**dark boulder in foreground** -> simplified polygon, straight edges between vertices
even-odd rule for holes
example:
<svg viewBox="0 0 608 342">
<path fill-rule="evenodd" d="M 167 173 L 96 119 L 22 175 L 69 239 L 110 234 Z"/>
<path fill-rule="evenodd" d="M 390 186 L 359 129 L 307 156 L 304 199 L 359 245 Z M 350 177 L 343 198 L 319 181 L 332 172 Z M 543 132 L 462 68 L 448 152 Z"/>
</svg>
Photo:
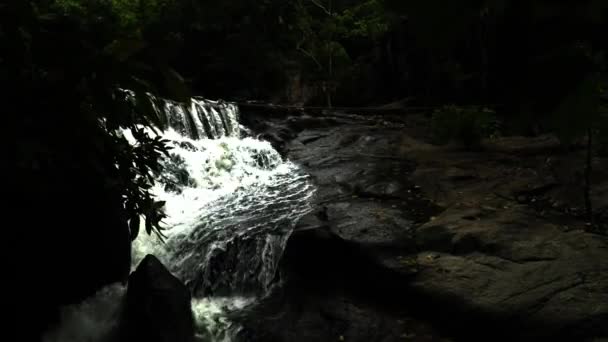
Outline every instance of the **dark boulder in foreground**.
<svg viewBox="0 0 608 342">
<path fill-rule="evenodd" d="M 125 312 L 124 313 L 123 340 L 133 342 L 141 341 L 150 342 L 189 342 L 194 340 L 194 320 L 191 308 L 191 296 L 189 291 L 183 283 L 169 272 L 157 258 L 151 255 L 147 255 L 131 275 L 127 291 Z"/>
</svg>

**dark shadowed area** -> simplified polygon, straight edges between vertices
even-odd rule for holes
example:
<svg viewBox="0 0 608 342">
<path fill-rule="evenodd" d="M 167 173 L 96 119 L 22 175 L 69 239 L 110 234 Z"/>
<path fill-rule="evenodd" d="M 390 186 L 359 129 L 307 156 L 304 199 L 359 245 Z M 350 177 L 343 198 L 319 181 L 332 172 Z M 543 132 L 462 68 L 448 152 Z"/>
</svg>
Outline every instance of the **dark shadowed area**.
<svg viewBox="0 0 608 342">
<path fill-rule="evenodd" d="M 55 342 L 184 341 L 565 341 L 605 341 L 608 337 L 608 25 L 607 1 L 487 0 L 445 1 L 355 0 L 24 0 L 0 2 L 0 71 L 5 129 L 9 144 L 4 246 L 9 314 L 15 320 L 13 340 Z"/>
</svg>

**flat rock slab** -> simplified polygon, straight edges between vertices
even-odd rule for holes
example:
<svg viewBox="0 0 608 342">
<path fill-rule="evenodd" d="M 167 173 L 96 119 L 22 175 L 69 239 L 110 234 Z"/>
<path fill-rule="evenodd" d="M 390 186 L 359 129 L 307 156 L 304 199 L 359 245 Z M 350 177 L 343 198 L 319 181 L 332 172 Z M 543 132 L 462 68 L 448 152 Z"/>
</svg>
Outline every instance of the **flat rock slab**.
<svg viewBox="0 0 608 342">
<path fill-rule="evenodd" d="M 578 185 L 569 181 L 576 170 L 577 155 L 549 156 L 557 147 L 553 137 L 526 138 L 518 137 L 493 141 L 484 152 L 464 152 L 452 147 L 440 148 L 421 141 L 407 123 L 352 115 L 338 115 L 320 120 L 309 117 L 299 124 L 296 117 L 274 123 L 275 127 L 291 127 L 290 140 L 281 142 L 286 156 L 303 166 L 312 176 L 318 188 L 316 200 L 317 210 L 300 221 L 299 230 L 318 230 L 340 242 L 355 246 L 378 267 L 391 274 L 406 275 L 409 280 L 402 290 L 413 295 L 409 300 L 395 288 L 394 299 L 403 305 L 425 311 L 426 318 L 454 332 L 464 341 L 479 340 L 496 341 L 561 339 L 583 341 L 608 337 L 608 237 L 585 232 L 585 222 L 571 215 L 573 207 L 580 206 Z M 599 209 L 606 208 L 608 178 L 598 172 L 592 196 Z M 347 258 L 334 258 L 336 268 L 352 268 Z M 368 336 L 369 341 L 383 340 Z"/>
<path fill-rule="evenodd" d="M 390 126 L 383 122 L 378 123 L 365 120 L 357 120 L 350 122 L 300 132 L 287 146 L 287 154 L 290 159 L 302 165 L 312 177 L 318 189 L 316 201 L 322 222 L 317 222 L 316 227 L 323 226 L 332 233 L 344 240 L 363 246 L 380 262 L 389 262 L 405 253 L 415 251 L 414 227 L 427 220 L 433 214 L 438 212 L 438 208 L 422 198 L 420 188 L 410 181 L 408 176 L 414 171 L 415 165 L 412 161 L 400 157 L 396 149 L 403 137 L 400 126 Z"/>
<path fill-rule="evenodd" d="M 580 231 L 564 231 L 555 225 L 549 224 L 522 209 L 497 213 L 497 218 L 482 218 L 472 221 L 459 217 L 454 210 L 445 212 L 432 222 L 420 227 L 417 233 L 419 247 L 427 249 L 417 254 L 419 272 L 411 285 L 419 290 L 482 315 L 488 315 L 517 326 L 527 327 L 532 334 L 541 337 L 563 333 L 583 334 L 583 329 L 594 335 L 608 334 L 608 263 L 606 258 L 608 251 L 608 239 Z M 537 326 L 548 330 L 533 330 Z"/>
<path fill-rule="evenodd" d="M 521 331 L 519 338 L 534 339 L 564 337 L 579 340 L 608 336 L 608 237 L 587 232 L 585 221 L 563 212 L 580 213 L 581 186 L 573 183 L 575 169 L 567 169 L 581 156 L 565 154 L 549 158 L 545 149 L 539 149 L 539 141 L 552 145 L 554 140 L 547 138 L 532 139 L 529 150 L 525 145 L 525 138 L 517 138 L 514 148 L 509 148 L 509 140 L 496 144 L 504 147 L 476 154 L 438 148 L 432 153 L 411 153 L 418 166 L 411 179 L 421 185 L 425 195 L 446 209 L 430 221 L 416 228 L 418 274 L 411 285 L 419 291 L 454 307 L 457 314 L 470 314 L 503 323 L 501 335 L 510 336 L 513 330 Z M 597 208 L 605 208 L 606 199 L 604 193 L 608 178 L 597 176 L 592 198 Z M 501 324 L 492 325 L 493 330 L 500 331 Z M 517 155 L 502 153 L 516 149 Z M 556 159 L 565 166 L 558 169 Z"/>
</svg>

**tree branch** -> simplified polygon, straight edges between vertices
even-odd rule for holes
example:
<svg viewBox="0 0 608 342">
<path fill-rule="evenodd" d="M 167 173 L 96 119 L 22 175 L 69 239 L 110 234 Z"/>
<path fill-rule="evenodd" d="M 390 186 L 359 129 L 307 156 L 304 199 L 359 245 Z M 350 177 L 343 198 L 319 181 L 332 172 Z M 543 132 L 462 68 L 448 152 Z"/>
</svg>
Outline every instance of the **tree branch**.
<svg viewBox="0 0 608 342">
<path fill-rule="evenodd" d="M 304 49 L 299 46 L 297 46 L 297 50 L 301 52 L 308 57 L 312 59 L 319 69 L 320 70 L 324 69 L 323 68 L 323 67 L 320 63 L 314 56 L 313 54 Z"/>
<path fill-rule="evenodd" d="M 301 47 L 303 46 L 302 45 L 306 39 L 305 33 L 300 42 L 298 42 L 295 49 L 301 52 L 306 56 L 312 59 L 317 66 L 319 70 L 323 70 L 323 66 L 322 65 L 314 55 L 310 52 Z"/>
<path fill-rule="evenodd" d="M 315 0 L 310 0 L 311 2 L 319 8 L 323 10 L 327 15 L 332 16 L 332 12 L 321 3 L 319 1 Z"/>
</svg>

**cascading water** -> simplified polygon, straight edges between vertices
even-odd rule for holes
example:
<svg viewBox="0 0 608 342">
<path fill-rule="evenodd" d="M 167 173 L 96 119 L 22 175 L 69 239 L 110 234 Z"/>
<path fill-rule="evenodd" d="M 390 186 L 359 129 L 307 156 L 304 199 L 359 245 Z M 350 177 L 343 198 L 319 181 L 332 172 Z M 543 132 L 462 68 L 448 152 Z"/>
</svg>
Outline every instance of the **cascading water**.
<svg viewBox="0 0 608 342">
<path fill-rule="evenodd" d="M 212 101 L 199 98 L 192 98 L 189 106 L 183 104 L 170 101 L 161 101 L 164 107 L 165 119 L 169 127 L 182 136 L 194 139 L 216 139 L 224 137 L 240 137 L 240 126 L 238 120 L 238 108 L 232 104 L 220 101 Z M 155 102 L 159 102 L 155 98 Z"/>
<path fill-rule="evenodd" d="M 193 295 L 193 306 L 198 332 L 204 340 L 219 341 L 230 341 L 235 328 L 227 318 L 227 311 L 242 309 L 267 293 L 275 282 L 277 266 L 288 238 L 297 220 L 311 210 L 310 200 L 314 190 L 306 175 L 294 164 L 283 159 L 268 142 L 258 140 L 252 137 L 241 137 L 242 128 L 238 121 L 238 108 L 232 104 L 195 98 L 188 107 L 182 104 L 164 101 L 169 129 L 161 135 L 169 141 L 172 148 L 170 157 L 163 160 L 164 170 L 153 190 L 158 199 L 166 202 L 165 208 L 168 216 L 165 221 L 167 240 L 163 244 L 154 236 L 143 234 L 133 243 L 133 263 L 134 267 L 146 254 L 154 254 L 179 278 L 190 288 Z M 78 337 L 70 335 L 70 326 L 87 321 L 89 325 L 108 330 L 112 326 L 107 317 L 99 317 L 92 302 L 101 302 L 110 307 L 106 312 L 112 313 L 117 309 L 107 304 L 108 300 L 95 299 L 85 302 L 81 306 L 67 310 L 62 328 L 47 335 L 47 342 L 63 341 L 67 336 L 70 341 L 78 341 Z M 115 302 L 119 301 L 124 291 L 110 291 Z M 107 296 L 108 291 L 101 291 L 99 296 Z M 93 341 L 84 337 L 80 341 Z"/>
</svg>

